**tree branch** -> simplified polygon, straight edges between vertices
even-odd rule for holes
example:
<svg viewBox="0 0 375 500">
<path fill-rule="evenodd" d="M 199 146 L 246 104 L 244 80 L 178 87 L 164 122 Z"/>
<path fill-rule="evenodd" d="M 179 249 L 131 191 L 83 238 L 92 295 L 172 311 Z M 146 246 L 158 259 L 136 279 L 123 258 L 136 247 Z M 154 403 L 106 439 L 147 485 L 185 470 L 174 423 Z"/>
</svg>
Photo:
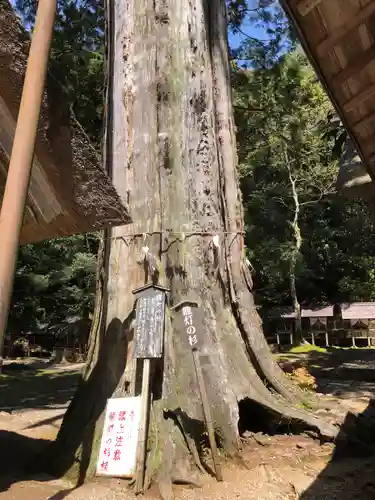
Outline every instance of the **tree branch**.
<svg viewBox="0 0 375 500">
<path fill-rule="evenodd" d="M 256 112 L 260 112 L 265 111 L 264 108 L 253 108 L 249 107 L 247 108 L 243 106 L 237 105 L 233 105 L 234 110 L 235 109 L 247 111 Z"/>
<path fill-rule="evenodd" d="M 252 41 L 260 43 L 269 43 L 269 40 L 261 39 L 256 38 L 251 36 L 244 32 L 241 28 L 237 27 L 236 27 L 234 31 L 233 29 L 234 33 L 236 31 L 240 33 L 246 38 Z"/>
<path fill-rule="evenodd" d="M 280 197 L 272 197 L 273 200 L 281 204 L 289 210 L 292 210 L 290 206 Z"/>
<path fill-rule="evenodd" d="M 320 193 L 318 197 L 314 199 L 303 202 L 300 203 L 300 206 L 304 206 L 314 204 L 319 202 L 325 197 L 335 193 L 336 189 L 335 190 L 333 186 L 331 186 L 326 190 L 321 190 L 318 188 L 316 188 L 320 190 Z"/>
</svg>

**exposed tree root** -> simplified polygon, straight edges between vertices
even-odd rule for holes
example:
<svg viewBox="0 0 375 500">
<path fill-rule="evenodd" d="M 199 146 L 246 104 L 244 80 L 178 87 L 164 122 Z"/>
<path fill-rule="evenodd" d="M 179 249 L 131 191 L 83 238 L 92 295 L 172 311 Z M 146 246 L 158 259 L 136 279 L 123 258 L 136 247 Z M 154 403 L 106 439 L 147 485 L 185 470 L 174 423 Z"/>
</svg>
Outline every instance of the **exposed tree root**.
<svg viewBox="0 0 375 500">
<path fill-rule="evenodd" d="M 169 300 L 171 305 L 188 296 L 197 301 L 204 314 L 204 321 L 199 326 L 202 343 L 200 357 L 218 443 L 226 456 L 235 456 L 240 451 L 239 420 L 239 402 L 247 398 L 268 411 L 280 422 L 300 425 L 333 440 L 339 431 L 336 427 L 297 407 L 305 395 L 287 379 L 273 358 L 263 335 L 251 292 L 251 276 L 243 261 L 243 221 L 236 178 L 234 129 L 232 117 L 224 0 L 170 0 L 153 3 L 148 0 L 124 0 L 113 4 L 116 21 L 112 38 L 115 42 L 112 64 L 117 68 L 113 75 L 113 128 L 117 150 L 113 152 L 114 184 L 124 196 L 131 192 L 134 224 L 131 228 L 117 228 L 104 240 L 98 275 L 98 300 L 90 343 L 88 368 L 83 381 L 66 415 L 57 440 L 47 458 L 61 474 L 77 466 L 78 483 L 91 476 L 95 470 L 106 398 L 139 394 L 139 386 L 132 358 L 132 322 L 134 318 L 134 297 L 130 291 L 148 280 L 143 268 L 137 264 L 142 247 L 147 246 L 158 262 L 158 275 L 161 283 L 171 289 Z M 185 333 L 174 323 L 177 311 L 167 308 L 163 357 L 160 363 L 160 374 L 153 379 L 150 429 L 145 477 L 145 489 L 155 480 L 164 500 L 173 500 L 172 482 L 199 485 L 202 473 L 212 473 L 210 462 L 205 453 L 206 432 L 191 351 Z M 220 235 L 220 247 L 214 246 L 211 233 Z"/>
</svg>

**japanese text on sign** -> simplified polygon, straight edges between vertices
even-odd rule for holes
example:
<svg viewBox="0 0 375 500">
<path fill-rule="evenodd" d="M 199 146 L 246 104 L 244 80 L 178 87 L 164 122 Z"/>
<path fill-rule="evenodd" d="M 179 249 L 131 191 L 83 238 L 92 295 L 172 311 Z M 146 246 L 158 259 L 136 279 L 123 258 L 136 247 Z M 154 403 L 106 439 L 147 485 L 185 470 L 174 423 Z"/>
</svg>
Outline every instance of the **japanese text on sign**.
<svg viewBox="0 0 375 500">
<path fill-rule="evenodd" d="M 143 294 L 138 298 L 136 306 L 136 320 L 134 357 L 139 358 L 156 358 L 161 357 L 162 353 L 163 343 L 164 318 L 165 300 L 165 293 L 158 290 L 150 289 L 143 292 Z"/>
<path fill-rule="evenodd" d="M 136 452 L 138 437 L 140 418 L 140 397 L 131 397 L 127 398 L 108 399 L 102 438 L 97 465 L 97 474 L 118 477 L 128 477 L 134 474 L 136 463 Z"/>
<path fill-rule="evenodd" d="M 188 339 L 188 341 L 192 349 L 193 349 L 197 348 L 198 342 L 198 338 L 196 332 L 196 328 L 194 325 L 192 308 L 190 306 L 186 306 L 182 308 L 182 312 L 184 324 L 184 326 Z"/>
</svg>

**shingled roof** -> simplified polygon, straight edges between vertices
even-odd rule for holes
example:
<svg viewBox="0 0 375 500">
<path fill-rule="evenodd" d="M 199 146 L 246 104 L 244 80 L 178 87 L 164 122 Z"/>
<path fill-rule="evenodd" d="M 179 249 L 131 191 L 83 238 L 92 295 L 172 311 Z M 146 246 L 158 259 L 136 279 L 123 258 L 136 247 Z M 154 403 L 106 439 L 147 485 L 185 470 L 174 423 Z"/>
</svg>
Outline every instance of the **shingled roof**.
<svg viewBox="0 0 375 500">
<path fill-rule="evenodd" d="M 41 112 L 35 150 L 35 155 L 21 238 L 21 243 L 28 243 L 76 233 L 90 231 L 131 222 L 127 206 L 120 197 L 101 165 L 100 157 L 90 143 L 83 130 L 71 114 L 63 92 L 58 83 L 48 76 Z M 29 37 L 12 8 L 7 0 L 0 0 L 0 201 L 2 199 L 20 102 L 30 43 Z"/>
</svg>

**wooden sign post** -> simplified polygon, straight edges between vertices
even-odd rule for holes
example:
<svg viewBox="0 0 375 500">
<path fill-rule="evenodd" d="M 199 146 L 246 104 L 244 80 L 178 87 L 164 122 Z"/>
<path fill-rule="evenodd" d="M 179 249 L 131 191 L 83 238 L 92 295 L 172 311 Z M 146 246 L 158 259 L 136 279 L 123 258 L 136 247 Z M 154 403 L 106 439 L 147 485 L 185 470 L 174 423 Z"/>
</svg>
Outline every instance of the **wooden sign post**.
<svg viewBox="0 0 375 500">
<path fill-rule="evenodd" d="M 164 334 L 164 325 L 166 294 L 168 289 L 156 285 L 150 284 L 132 291 L 137 296 L 136 309 L 136 320 L 134 340 L 133 357 L 136 359 L 143 359 L 142 389 L 141 396 L 141 410 L 136 459 L 136 474 L 135 493 L 138 494 L 144 491 L 144 478 L 148 432 L 150 400 L 151 374 L 151 359 L 161 358 L 163 354 Z"/>
<path fill-rule="evenodd" d="M 207 393 L 198 351 L 202 343 L 203 334 L 202 330 L 204 318 L 202 310 L 198 308 L 196 304 L 190 301 L 185 301 L 180 303 L 173 309 L 179 309 L 179 316 L 178 321 L 181 325 L 181 329 L 186 334 L 186 338 L 192 350 L 193 360 L 199 389 L 202 403 L 204 417 L 209 439 L 212 455 L 213 463 L 217 480 L 222 481 L 223 479 L 222 472 L 220 467 L 215 435 Z"/>
</svg>

